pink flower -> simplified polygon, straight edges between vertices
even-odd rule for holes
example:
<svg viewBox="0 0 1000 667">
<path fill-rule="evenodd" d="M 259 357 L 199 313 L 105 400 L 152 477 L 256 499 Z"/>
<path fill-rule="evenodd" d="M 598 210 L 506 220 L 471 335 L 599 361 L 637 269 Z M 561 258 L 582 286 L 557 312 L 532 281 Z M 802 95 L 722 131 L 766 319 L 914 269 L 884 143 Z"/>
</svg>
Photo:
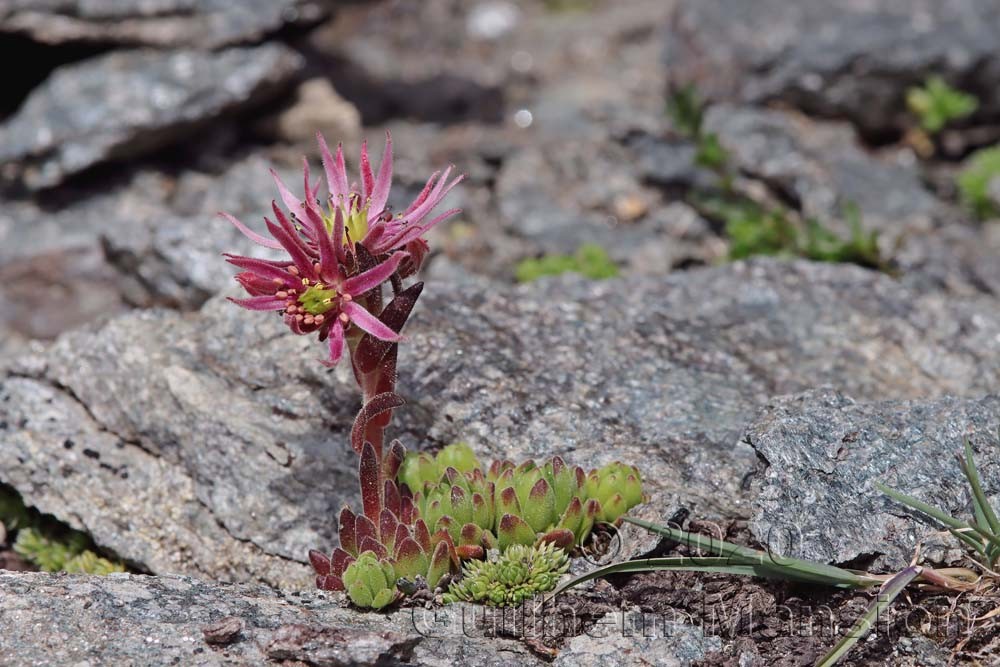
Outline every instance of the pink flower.
<svg viewBox="0 0 1000 667">
<path fill-rule="evenodd" d="M 317 135 L 328 185 L 330 216 L 339 210 L 345 221 L 346 238 L 363 244 L 372 256 L 378 257 L 395 249 L 402 248 L 422 237 L 437 224 L 458 213 L 461 209 L 450 209 L 428 220 L 428 216 L 440 203 L 452 188 L 463 180 L 464 176 L 459 176 L 450 181 L 451 167 L 431 175 L 418 197 L 402 212 L 394 215 L 387 207 L 388 196 L 392 175 L 392 150 L 391 135 L 387 131 L 385 148 L 377 176 L 373 173 L 365 141 L 362 145 L 360 164 L 361 190 L 349 185 L 342 149 L 339 144 L 335 156 L 330 151 L 322 135 Z M 285 204 L 291 208 L 295 200 L 283 197 Z"/>
<path fill-rule="evenodd" d="M 246 309 L 283 312 L 284 322 L 297 334 L 319 333 L 319 339 L 329 341 L 329 359 L 322 363 L 333 367 L 343 355 L 346 339 L 355 328 L 384 341 L 397 342 L 401 336 L 370 311 L 381 306 L 381 286 L 399 271 L 401 279 L 415 273 L 429 249 L 422 234 L 459 210 L 452 209 L 424 222 L 428 215 L 462 177 L 446 182 L 451 169 L 432 175 L 422 193 L 406 211 L 394 217 L 386 207 L 392 174 L 391 138 L 387 132 L 386 147 L 377 177 L 373 175 L 365 143 L 361 152 L 361 191 L 349 186 L 341 146 L 333 157 L 322 136 L 318 135 L 330 194 L 324 211 L 317 199 L 320 183 L 311 184 L 308 162 L 304 165 L 305 200 L 298 199 L 272 170 L 282 202 L 292 214 L 290 218 L 272 201 L 275 222 L 264 218 L 270 238 L 256 233 L 230 214 L 220 214 L 251 240 L 266 247 L 287 252 L 289 259 L 276 261 L 226 254 L 227 261 L 244 270 L 235 277 L 250 297 L 230 300 Z"/>
</svg>

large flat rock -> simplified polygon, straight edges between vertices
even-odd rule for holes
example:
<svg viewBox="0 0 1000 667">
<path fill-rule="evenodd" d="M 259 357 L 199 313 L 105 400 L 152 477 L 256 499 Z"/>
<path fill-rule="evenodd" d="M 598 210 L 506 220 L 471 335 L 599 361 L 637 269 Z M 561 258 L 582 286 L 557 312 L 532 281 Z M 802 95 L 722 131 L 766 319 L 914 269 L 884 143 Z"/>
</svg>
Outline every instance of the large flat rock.
<svg viewBox="0 0 1000 667">
<path fill-rule="evenodd" d="M 515 288 L 484 285 L 429 284 L 401 351 L 399 390 L 408 401 L 392 430 L 412 449 L 466 440 L 485 457 L 540 457 L 559 453 L 590 467 L 618 458 L 642 465 L 653 500 L 646 510 L 650 516 L 667 516 L 683 504 L 702 517 L 747 514 L 747 494 L 740 481 L 754 470 L 756 453 L 739 439 L 756 412 L 771 397 L 829 383 L 860 399 L 982 394 L 1000 388 L 1000 323 L 996 311 L 939 295 L 919 295 L 883 275 L 847 266 L 762 261 L 678 274 L 663 279 L 637 278 L 593 283 L 568 277 Z M 212 299 L 196 314 L 144 310 L 122 316 L 103 326 L 65 334 L 49 350 L 37 346 L 9 361 L 0 388 L 0 456 L 19 464 L 0 470 L 0 481 L 18 488 L 28 503 L 92 534 L 99 545 L 152 572 L 181 572 L 228 580 L 260 579 L 282 586 L 309 586 L 305 550 L 334 543 L 334 513 L 356 494 L 355 461 L 346 437 L 359 403 L 346 365 L 328 373 L 318 362 L 321 345 L 289 334 L 277 318 L 245 312 L 220 299 Z"/>
<path fill-rule="evenodd" d="M 285 86 L 303 64 L 301 56 L 279 43 L 253 47 L 228 49 L 214 53 L 195 50 L 157 51 L 144 49 L 113 52 L 59 68 L 29 95 L 17 113 L 0 126 L 0 163 L 5 163 L 0 176 L 34 190 L 54 186 L 69 177 L 102 162 L 133 157 L 170 144 L 213 119 L 267 99 Z"/>
<path fill-rule="evenodd" d="M 951 558 L 934 535 L 944 528 L 885 496 L 875 485 L 878 481 L 966 521 L 971 519 L 970 491 L 954 455 L 962 450 L 965 437 L 973 443 L 978 467 L 984 487 L 995 501 L 1000 495 L 1000 398 L 996 393 L 982 398 L 946 397 L 932 400 L 860 402 L 833 390 L 818 390 L 804 394 L 775 399 L 748 430 L 747 438 L 762 460 L 751 486 L 753 490 L 751 531 L 778 553 L 827 562 L 847 562 L 863 558 L 877 561 L 880 567 L 901 568 L 909 564 L 919 543 L 924 543 L 923 557 L 947 563 Z"/>
<path fill-rule="evenodd" d="M 361 613 L 345 606 L 343 595 L 318 592 L 287 594 L 259 585 L 223 585 L 180 576 L 151 577 L 122 574 L 107 577 L 0 572 L 0 662 L 13 655 L 18 663 L 46 667 L 72 664 L 309 665 L 324 667 L 407 664 L 443 667 L 457 663 L 491 666 L 548 664 L 529 644 L 560 644 L 556 665 L 633 665 L 641 654 L 644 664 L 662 667 L 685 667 L 721 646 L 721 639 L 704 636 L 700 628 L 678 622 L 649 623 L 638 610 L 611 612 L 591 622 L 548 601 L 546 624 L 536 627 L 542 612 L 526 610 L 519 621 L 494 609 L 462 603 L 434 609 L 404 608 L 385 613 Z"/>
<path fill-rule="evenodd" d="M 674 84 L 693 82 L 716 99 L 730 99 L 754 104 L 780 100 L 815 114 L 850 118 L 862 131 L 876 136 L 902 129 L 908 122 L 905 100 L 906 89 L 937 73 L 980 99 L 979 117 L 994 118 L 1000 113 L 1000 97 L 994 84 L 996 68 L 1000 65 L 1000 48 L 995 37 L 1000 27 L 1000 12 L 992 0 L 808 0 L 791 5 L 783 0 L 759 0 L 735 3 L 729 0 L 680 0 L 674 20 L 666 33 L 664 60 Z"/>
</svg>

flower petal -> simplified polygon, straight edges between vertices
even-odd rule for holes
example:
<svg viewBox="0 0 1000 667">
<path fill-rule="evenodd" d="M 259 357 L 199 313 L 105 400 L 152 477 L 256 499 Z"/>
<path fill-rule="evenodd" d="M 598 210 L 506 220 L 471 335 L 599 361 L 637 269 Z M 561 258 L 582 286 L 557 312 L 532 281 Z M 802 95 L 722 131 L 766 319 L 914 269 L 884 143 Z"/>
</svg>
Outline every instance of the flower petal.
<svg viewBox="0 0 1000 667">
<path fill-rule="evenodd" d="M 387 250 L 403 246 L 413 240 L 422 236 L 436 225 L 455 214 L 460 213 L 462 209 L 455 208 L 447 211 L 437 216 L 425 224 L 419 224 L 407 225 L 394 238 L 385 240 L 380 246 L 386 248 Z"/>
<path fill-rule="evenodd" d="M 381 284 L 391 276 L 397 269 L 400 262 L 406 257 L 407 253 L 403 252 L 397 252 L 380 264 L 365 272 L 346 280 L 343 286 L 343 291 L 353 296 L 357 296 L 365 293 Z"/>
<path fill-rule="evenodd" d="M 349 301 L 342 304 L 342 311 L 347 314 L 352 322 L 364 331 L 382 340 L 397 342 L 403 338 L 362 307 L 353 301 Z"/>
<path fill-rule="evenodd" d="M 284 310 L 286 306 L 286 300 L 272 296 L 257 296 L 244 299 L 240 299 L 231 297 L 227 297 L 228 300 L 244 308 L 251 310 L 261 311 Z"/>
<path fill-rule="evenodd" d="M 450 166 L 441 176 L 423 203 L 404 215 L 404 219 L 413 224 L 419 223 L 428 214 L 433 210 L 448 193 L 449 191 L 464 179 L 464 175 L 459 176 L 449 183 L 446 184 L 451 168 Z"/>
<path fill-rule="evenodd" d="M 329 360 L 322 360 L 321 363 L 328 367 L 334 367 L 342 357 L 345 343 L 343 326 L 338 319 L 333 325 L 330 330 L 328 338 L 330 354 Z"/>
<path fill-rule="evenodd" d="M 325 140 L 321 133 L 317 132 L 317 140 L 320 147 L 324 169 L 326 173 L 328 188 L 335 205 L 339 205 L 340 198 L 349 195 L 349 188 L 347 180 L 346 168 L 341 145 L 338 145 L 336 158 L 333 157 Z"/>
<path fill-rule="evenodd" d="M 367 202 L 371 197 L 374 184 L 374 178 L 367 149 L 367 142 L 365 139 L 362 144 L 360 159 L 360 172 L 362 180 L 363 192 L 363 201 Z"/>
<path fill-rule="evenodd" d="M 371 194 L 371 199 L 369 207 L 369 220 L 379 215 L 384 211 L 387 202 L 392 180 L 392 146 L 390 133 L 387 129 L 386 134 L 386 143 L 380 166 L 378 175 L 373 187 Z"/>
<path fill-rule="evenodd" d="M 341 236 L 337 238 L 336 224 L 333 238 L 327 231 L 321 219 L 318 223 L 324 228 L 318 233 L 317 244 L 320 254 L 321 275 L 325 281 L 331 281 L 336 280 L 339 276 L 338 264 L 343 253 L 341 239 L 343 233 L 341 229 Z M 338 207 L 335 214 L 335 218 L 340 218 L 342 227 L 342 216 Z M 341 245 L 341 252 L 337 252 L 337 245 Z M 333 241 L 335 237 L 338 241 Z"/>
<path fill-rule="evenodd" d="M 285 206 L 300 220 L 304 220 L 306 216 L 302 203 L 287 187 L 280 178 L 275 170 L 271 168 L 270 172 L 274 180 L 279 191 L 280 196 Z"/>
<path fill-rule="evenodd" d="M 217 214 L 228 221 L 233 225 L 248 238 L 259 245 L 273 249 L 280 249 L 281 247 L 279 243 L 254 232 L 243 223 L 233 216 L 224 212 Z"/>
<path fill-rule="evenodd" d="M 289 237 L 285 230 L 270 221 L 265 219 L 269 232 L 279 241 L 290 256 L 296 267 L 303 277 L 309 278 L 314 280 L 318 278 L 312 259 L 303 248 L 299 239 Z"/>
<path fill-rule="evenodd" d="M 296 281 L 292 275 L 283 267 L 278 267 L 267 261 L 249 257 L 228 254 L 224 254 L 226 261 L 233 265 L 251 272 L 266 279 L 280 279 L 287 285 L 294 285 Z"/>
</svg>

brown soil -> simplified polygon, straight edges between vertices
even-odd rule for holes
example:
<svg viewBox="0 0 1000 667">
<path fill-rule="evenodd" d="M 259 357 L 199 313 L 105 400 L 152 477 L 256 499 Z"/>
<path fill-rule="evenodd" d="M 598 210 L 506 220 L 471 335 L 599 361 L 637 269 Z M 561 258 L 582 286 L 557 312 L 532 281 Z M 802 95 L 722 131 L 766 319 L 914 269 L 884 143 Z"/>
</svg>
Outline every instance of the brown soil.
<svg viewBox="0 0 1000 667">
<path fill-rule="evenodd" d="M 608 582 L 598 582 L 592 592 L 564 596 L 561 603 L 576 606 L 577 618 L 595 619 L 607 611 L 625 607 L 636 607 L 658 619 L 686 622 L 722 639 L 724 650 L 708 655 L 692 667 L 736 667 L 749 664 L 771 667 L 804 667 L 813 665 L 849 630 L 871 602 L 873 593 L 802 585 L 730 575 L 680 572 L 659 572 L 614 577 Z M 892 607 L 878 619 L 875 633 L 856 645 L 841 664 L 870 667 L 886 665 L 923 665 L 917 642 L 931 641 L 944 648 L 952 664 L 995 665 L 1000 654 L 1000 615 L 982 620 L 983 616 L 1000 609 L 1000 593 L 993 591 L 975 595 L 949 596 L 915 590 L 898 598 Z M 733 521 L 724 539 L 748 545 L 748 535 L 743 524 Z M 657 551 L 682 553 L 663 544 Z M 557 647 L 560 642 L 548 642 L 548 646 Z"/>
<path fill-rule="evenodd" d="M 0 545 L 0 570 L 19 571 L 37 571 L 37 568 L 26 561 L 11 549 L 5 545 Z"/>
</svg>

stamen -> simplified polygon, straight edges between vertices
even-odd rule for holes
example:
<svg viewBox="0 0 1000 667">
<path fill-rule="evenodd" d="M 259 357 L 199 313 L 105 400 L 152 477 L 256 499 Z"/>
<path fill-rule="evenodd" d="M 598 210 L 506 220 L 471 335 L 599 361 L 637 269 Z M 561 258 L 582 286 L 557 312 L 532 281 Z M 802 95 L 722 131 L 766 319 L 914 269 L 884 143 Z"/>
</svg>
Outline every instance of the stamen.
<svg viewBox="0 0 1000 667">
<path fill-rule="evenodd" d="M 321 272 L 321 268 L 322 268 L 320 263 L 317 262 L 313 264 L 313 267 L 317 274 Z"/>
<path fill-rule="evenodd" d="M 281 291 L 276 292 L 275 296 L 278 298 L 283 299 L 288 297 L 288 292 L 283 290 Z"/>
<path fill-rule="evenodd" d="M 290 305 L 286 308 L 286 312 L 290 314 L 294 314 L 297 310 L 297 307 L 293 304 L 294 305 Z"/>
<path fill-rule="evenodd" d="M 345 293 L 341 295 L 342 300 L 348 302 L 352 301 L 352 296 L 349 294 Z"/>
<path fill-rule="evenodd" d="M 349 322 L 349 316 L 345 313 L 340 313 L 339 318 L 345 325 Z"/>
<path fill-rule="evenodd" d="M 296 322 L 301 322 L 304 320 L 304 316 L 300 314 L 295 315 Z"/>
<path fill-rule="evenodd" d="M 287 270 L 293 275 L 297 275 L 299 274 L 299 270 L 298 269 L 295 265 L 290 265 Z"/>
<path fill-rule="evenodd" d="M 320 314 L 319 314 L 314 317 L 314 322 L 317 324 L 321 324 L 324 320 L 325 319 L 324 315 Z"/>
<path fill-rule="evenodd" d="M 283 279 L 279 278 L 274 278 L 272 279 L 274 283 L 279 285 L 283 285 L 285 281 Z"/>
<path fill-rule="evenodd" d="M 314 322 L 314 317 L 310 315 L 306 315 L 303 320 L 306 325 L 312 325 Z"/>
</svg>

